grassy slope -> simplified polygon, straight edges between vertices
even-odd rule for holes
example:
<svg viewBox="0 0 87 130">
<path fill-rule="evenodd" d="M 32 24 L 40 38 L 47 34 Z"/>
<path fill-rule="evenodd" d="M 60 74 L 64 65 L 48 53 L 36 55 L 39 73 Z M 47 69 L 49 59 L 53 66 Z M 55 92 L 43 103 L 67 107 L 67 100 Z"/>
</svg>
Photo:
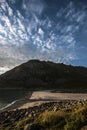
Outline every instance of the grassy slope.
<svg viewBox="0 0 87 130">
<path fill-rule="evenodd" d="M 28 117 L 15 123 L 15 127 L 11 130 L 28 130 L 27 128 L 32 125 L 33 126 L 37 127 L 38 125 L 38 129 L 34 129 L 37 130 L 87 130 L 87 100 L 86 102 L 82 104 L 78 103 L 77 105 L 68 107 L 69 108 L 63 108 L 59 110 L 55 111 L 47 111 L 43 113 L 42 113 L 37 117 L 36 118 Z M 9 130 L 10 126 L 7 127 L 2 130 Z"/>
</svg>

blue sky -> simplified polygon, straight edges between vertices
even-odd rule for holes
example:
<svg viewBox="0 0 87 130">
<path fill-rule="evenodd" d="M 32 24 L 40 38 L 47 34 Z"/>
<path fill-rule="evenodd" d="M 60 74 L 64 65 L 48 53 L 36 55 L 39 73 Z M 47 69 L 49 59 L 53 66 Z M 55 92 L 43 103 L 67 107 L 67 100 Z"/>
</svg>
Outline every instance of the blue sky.
<svg viewBox="0 0 87 130">
<path fill-rule="evenodd" d="M 61 62 L 66 64 L 70 64 L 80 66 L 86 66 L 87 68 L 87 1 L 85 0 L 1 0 L 0 3 L 0 73 L 2 73 L 18 65 L 31 59 L 49 60 L 55 62 Z"/>
</svg>

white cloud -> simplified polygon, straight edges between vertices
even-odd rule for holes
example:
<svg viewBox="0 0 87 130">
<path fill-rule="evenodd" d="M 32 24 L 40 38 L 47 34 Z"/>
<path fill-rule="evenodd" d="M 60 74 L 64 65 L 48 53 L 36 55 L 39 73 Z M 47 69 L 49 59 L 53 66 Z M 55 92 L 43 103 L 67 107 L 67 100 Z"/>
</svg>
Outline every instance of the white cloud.
<svg viewBox="0 0 87 130">
<path fill-rule="evenodd" d="M 86 15 L 86 13 L 82 11 L 83 12 L 79 12 L 77 19 L 77 22 L 82 22 L 84 19 Z"/>
<path fill-rule="evenodd" d="M 11 69 L 11 68 L 4 67 L 0 67 L 0 75 Z"/>
<path fill-rule="evenodd" d="M 44 32 L 40 27 L 38 30 L 38 34 L 40 35 L 43 40 L 44 37 Z"/>
<path fill-rule="evenodd" d="M 83 22 L 85 15 L 86 15 L 84 11 L 80 10 L 76 11 L 73 2 L 70 3 L 65 9 L 61 8 L 57 13 L 58 14 L 54 17 L 59 19 L 58 20 L 56 25 L 54 24 L 54 20 L 47 16 L 47 17 L 42 20 L 40 18 L 38 15 L 41 15 L 45 7 L 43 0 L 37 0 L 39 1 L 33 0 L 24 0 L 23 3 L 22 8 L 24 9 L 28 16 L 24 18 L 18 10 L 15 13 L 16 15 L 13 14 L 13 10 L 7 5 L 9 4 L 5 4 L 5 6 L 1 2 L 0 9 L 0 54 L 0 58 L 11 59 L 13 63 L 13 59 L 21 62 L 21 61 L 25 60 L 25 61 L 32 58 L 37 58 L 45 60 L 52 60 L 56 62 L 62 62 L 67 63 L 77 58 L 75 50 L 76 44 L 76 40 L 74 34 L 74 33 L 78 31 L 80 22 L 84 23 Z M 9 17 L 5 14 L 6 8 L 3 8 L 7 6 Z M 61 22 L 61 19 L 62 15 L 65 20 L 66 21 Z M 2 14 L 1 12 L 3 12 L 3 16 Z"/>
<path fill-rule="evenodd" d="M 83 21 L 86 15 L 85 11 L 84 10 L 84 9 L 79 10 L 81 9 L 76 9 L 75 4 L 74 6 L 74 2 L 72 2 L 69 4 L 70 5 L 66 7 L 65 14 L 65 18 L 66 18 L 73 23 L 76 22 L 79 24 L 81 24 Z"/>
<path fill-rule="evenodd" d="M 10 0 L 8 1 L 12 4 L 15 4 L 16 0 Z"/>
<path fill-rule="evenodd" d="M 28 16 L 28 12 L 32 11 L 30 12 L 33 13 L 31 12 L 36 13 L 40 15 L 44 9 L 44 1 L 42 0 L 37 0 L 39 1 L 33 0 L 23 0 L 23 4 L 22 7 L 26 12 Z"/>
</svg>

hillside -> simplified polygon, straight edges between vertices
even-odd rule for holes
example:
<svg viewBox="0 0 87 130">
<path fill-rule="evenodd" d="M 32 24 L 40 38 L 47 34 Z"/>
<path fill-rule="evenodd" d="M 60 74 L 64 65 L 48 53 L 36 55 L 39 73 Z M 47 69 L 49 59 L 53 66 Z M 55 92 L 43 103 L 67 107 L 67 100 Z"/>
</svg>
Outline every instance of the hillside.
<svg viewBox="0 0 87 130">
<path fill-rule="evenodd" d="M 39 105 L 41 106 L 36 106 L 26 109 L 19 109 L 21 110 L 16 109 L 15 111 L 7 111 L 0 113 L 0 130 L 87 130 L 87 101 L 83 101 L 83 100 L 78 101 L 72 100 L 74 101 L 64 100 L 66 101 L 52 102 L 46 103 Z"/>
<path fill-rule="evenodd" d="M 86 91 L 87 87 L 87 68 L 81 67 L 74 67 L 70 65 L 65 65 L 61 63 L 56 63 L 36 60 L 30 60 L 28 62 L 16 67 L 13 69 L 1 75 L 0 76 L 0 88 L 17 88 L 40 89 L 72 89 L 73 92 L 74 88 L 76 90 L 80 90 Z"/>
</svg>

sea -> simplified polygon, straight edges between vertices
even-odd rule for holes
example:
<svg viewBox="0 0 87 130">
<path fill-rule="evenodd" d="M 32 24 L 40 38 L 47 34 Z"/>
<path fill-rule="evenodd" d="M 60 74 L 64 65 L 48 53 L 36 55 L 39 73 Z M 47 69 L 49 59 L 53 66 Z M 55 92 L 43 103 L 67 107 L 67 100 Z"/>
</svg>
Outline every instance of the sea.
<svg viewBox="0 0 87 130">
<path fill-rule="evenodd" d="M 19 89 L 0 89 L 0 109 L 1 109 L 15 102 L 15 101 L 20 99 L 23 98 L 28 95 L 29 92 L 27 90 Z"/>
</svg>

